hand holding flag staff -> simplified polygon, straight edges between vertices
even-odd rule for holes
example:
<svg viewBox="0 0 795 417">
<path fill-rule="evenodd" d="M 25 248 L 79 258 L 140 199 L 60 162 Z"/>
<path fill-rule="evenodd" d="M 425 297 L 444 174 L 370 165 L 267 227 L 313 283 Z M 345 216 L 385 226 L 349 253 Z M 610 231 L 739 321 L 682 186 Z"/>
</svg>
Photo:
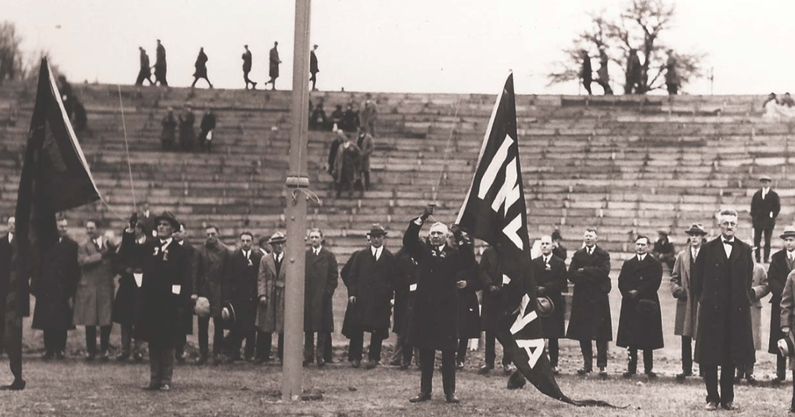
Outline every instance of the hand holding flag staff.
<svg viewBox="0 0 795 417">
<path fill-rule="evenodd" d="M 458 225 L 472 236 L 484 240 L 494 247 L 498 257 L 503 283 L 501 293 L 502 315 L 496 336 L 520 373 L 545 395 L 567 403 L 579 406 L 612 406 L 604 401 L 596 400 L 575 401 L 562 393 L 555 380 L 549 360 L 545 352 L 545 345 L 541 325 L 536 310 L 535 282 L 532 272 L 529 237 L 527 231 L 527 217 L 519 157 L 514 87 L 512 73 L 497 98 L 480 153 L 473 181 L 456 221 Z M 521 379 L 520 375 L 514 374 L 511 380 Z"/>
</svg>

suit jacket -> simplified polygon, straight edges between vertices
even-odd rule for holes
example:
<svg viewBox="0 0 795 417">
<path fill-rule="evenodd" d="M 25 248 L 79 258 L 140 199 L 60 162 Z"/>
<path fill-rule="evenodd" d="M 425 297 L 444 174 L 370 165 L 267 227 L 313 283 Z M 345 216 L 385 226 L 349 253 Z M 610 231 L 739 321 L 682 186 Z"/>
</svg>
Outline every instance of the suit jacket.
<svg viewBox="0 0 795 417">
<path fill-rule="evenodd" d="M 197 269 L 194 278 L 195 282 L 194 286 L 196 295 L 207 298 L 210 304 L 210 317 L 220 317 L 223 301 L 222 289 L 224 280 L 224 274 L 229 255 L 229 250 L 219 240 L 216 245 L 209 245 L 205 242 L 198 250 L 196 261 Z"/>
<path fill-rule="evenodd" d="M 671 274 L 671 289 L 673 297 L 677 299 L 677 303 L 675 317 L 675 326 L 674 333 L 678 336 L 683 336 L 694 337 L 697 332 L 697 321 L 698 299 L 692 294 L 691 273 L 691 264 L 696 261 L 692 259 L 691 246 L 689 242 L 686 247 L 678 254 L 673 268 Z"/>
<path fill-rule="evenodd" d="M 785 284 L 788 276 L 792 269 L 789 265 L 787 258 L 787 252 L 785 248 L 772 255 L 770 265 L 767 274 L 767 287 L 772 295 L 770 299 L 771 307 L 771 322 L 768 353 L 777 354 L 779 351 L 776 344 L 784 335 L 780 330 L 781 324 L 780 319 L 781 315 L 780 310 L 780 306 Z"/>
<path fill-rule="evenodd" d="M 235 309 L 237 319 L 234 328 L 246 334 L 254 328 L 256 320 L 258 296 L 258 274 L 261 261 L 262 251 L 251 249 L 247 259 L 240 248 L 230 254 L 225 270 L 225 281 L 222 287 L 222 297 L 224 301 L 232 303 Z"/>
<path fill-rule="evenodd" d="M 774 191 L 772 189 L 766 194 L 764 199 L 762 199 L 762 190 L 760 189 L 754 194 L 752 198 L 750 214 L 752 218 L 753 228 L 771 229 L 774 227 L 776 218 L 780 211 L 780 200 L 778 194 Z"/>
<path fill-rule="evenodd" d="M 31 290 L 36 298 L 32 328 L 44 330 L 68 330 L 74 328 L 72 324 L 73 310 L 69 306 L 68 300 L 74 296 L 80 275 L 80 267 L 77 261 L 77 254 L 78 244 L 67 236 L 44 253 L 41 262 L 41 272 L 34 276 Z"/>
<path fill-rule="evenodd" d="M 703 245 L 694 265 L 691 279 L 693 296 L 699 300 L 698 330 L 696 337 L 695 360 L 702 365 L 720 365 L 729 361 L 741 364 L 753 362 L 755 355 L 752 336 L 750 308 L 752 301 L 751 290 L 753 263 L 750 246 L 735 237 L 731 257 L 727 259 L 721 236 Z"/>
<path fill-rule="evenodd" d="M 21 317 L 25 317 L 29 315 L 29 293 L 28 280 L 18 277 L 17 268 L 17 257 L 18 251 L 16 237 L 9 244 L 8 233 L 0 238 L 0 319 L 4 319 L 4 314 L 15 309 L 21 327 Z M 0 331 L 2 328 L 2 321 L 0 321 Z"/>
<path fill-rule="evenodd" d="M 284 315 L 285 295 L 284 290 L 286 279 L 286 270 L 289 264 L 286 260 L 286 254 L 282 253 L 281 266 L 278 275 L 276 272 L 276 266 L 273 253 L 271 254 L 262 256 L 258 273 L 258 297 L 260 300 L 264 297 L 267 302 L 263 305 L 262 303 L 258 304 L 256 326 L 265 333 L 282 333 L 284 330 Z"/>
<path fill-rule="evenodd" d="M 370 172 L 370 157 L 374 149 L 373 141 L 372 137 L 369 133 L 365 133 L 363 136 L 359 136 L 357 140 L 357 146 L 361 149 L 360 166 L 360 172 Z"/>
<path fill-rule="evenodd" d="M 608 295 L 612 287 L 610 276 L 610 254 L 597 245 L 592 254 L 589 256 L 585 248 L 578 250 L 573 256 L 569 267 L 568 278 L 574 285 L 573 292 L 571 313 L 566 337 L 572 339 L 583 341 L 593 340 L 612 341 L 612 328 L 610 307 Z"/>
<path fill-rule="evenodd" d="M 304 332 L 332 332 L 334 328 L 334 323 L 332 299 L 338 284 L 338 263 L 333 253 L 323 246 L 317 256 L 311 248 L 306 251 L 305 276 L 304 325 Z"/>
<path fill-rule="evenodd" d="M 565 317 L 566 305 L 562 293 L 567 291 L 568 287 L 567 275 L 565 262 L 552 254 L 549 263 L 549 270 L 543 259 L 543 255 L 532 260 L 537 288 L 544 288 L 544 294 L 550 298 L 554 305 L 554 310 L 551 316 L 541 318 L 543 333 L 545 338 L 560 338 L 565 337 Z"/>
<path fill-rule="evenodd" d="M 663 339 L 661 309 L 657 292 L 660 286 L 662 278 L 662 266 L 660 262 L 648 253 L 641 262 L 637 255 L 625 261 L 618 279 L 618 285 L 622 296 L 622 300 L 619 324 L 616 341 L 616 346 L 644 349 L 656 349 L 664 347 Z M 630 291 L 637 291 L 636 297 L 630 296 Z"/>
<path fill-rule="evenodd" d="M 74 311 L 73 324 L 91 326 L 106 326 L 112 324 L 112 307 L 114 295 L 114 284 L 113 280 L 115 276 L 112 259 L 116 252 L 116 248 L 110 243 L 105 241 L 103 236 L 103 247 L 99 251 L 91 239 L 87 239 L 78 246 L 78 262 L 81 268 L 81 275 L 74 301 Z"/>
</svg>

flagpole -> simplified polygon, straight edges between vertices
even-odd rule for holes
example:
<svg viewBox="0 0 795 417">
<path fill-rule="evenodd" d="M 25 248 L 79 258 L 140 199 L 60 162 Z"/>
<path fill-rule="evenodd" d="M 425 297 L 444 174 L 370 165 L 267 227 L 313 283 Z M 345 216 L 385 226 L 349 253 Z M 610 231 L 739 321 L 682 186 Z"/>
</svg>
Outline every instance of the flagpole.
<svg viewBox="0 0 795 417">
<path fill-rule="evenodd" d="M 290 163 L 286 181 L 286 186 L 290 192 L 287 200 L 286 217 L 287 221 L 286 270 L 283 365 L 282 378 L 282 400 L 287 401 L 296 401 L 301 399 L 302 390 L 301 385 L 302 380 L 305 253 L 306 215 L 307 199 L 303 191 L 307 191 L 309 184 L 307 169 L 308 90 L 310 16 L 311 0 L 296 0 L 295 9 L 293 84 L 291 108 Z"/>
</svg>

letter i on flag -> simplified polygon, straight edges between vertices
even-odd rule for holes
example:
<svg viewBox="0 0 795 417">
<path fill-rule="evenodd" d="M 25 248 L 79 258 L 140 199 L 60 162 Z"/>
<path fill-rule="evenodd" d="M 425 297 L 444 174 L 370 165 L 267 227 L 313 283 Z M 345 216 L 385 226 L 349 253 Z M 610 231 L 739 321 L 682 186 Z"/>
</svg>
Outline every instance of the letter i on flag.
<svg viewBox="0 0 795 417">
<path fill-rule="evenodd" d="M 456 223 L 471 235 L 489 243 L 496 251 L 503 282 L 501 293 L 501 317 L 496 335 L 506 352 L 522 375 L 544 394 L 561 401 L 580 406 L 611 406 L 604 402 L 596 400 L 574 401 L 561 392 L 554 377 L 547 355 L 540 321 L 536 312 L 535 282 L 533 277 L 527 223 L 526 206 L 519 157 L 514 87 L 512 73 L 497 98 L 482 145 L 473 181 L 460 211 Z"/>
</svg>

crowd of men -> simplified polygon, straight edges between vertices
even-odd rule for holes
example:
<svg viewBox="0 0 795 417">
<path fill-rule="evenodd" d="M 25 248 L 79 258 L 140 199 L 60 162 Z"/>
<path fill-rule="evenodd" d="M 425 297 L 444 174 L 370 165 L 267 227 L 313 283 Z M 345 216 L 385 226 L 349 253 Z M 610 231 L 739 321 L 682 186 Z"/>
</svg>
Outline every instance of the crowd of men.
<svg viewBox="0 0 795 417">
<path fill-rule="evenodd" d="M 217 120 L 215 114 L 209 106 L 206 106 L 199 127 L 199 133 L 197 136 L 194 127 L 196 118 L 190 102 L 186 102 L 181 112 L 176 117 L 174 114 L 174 109 L 169 107 L 166 114 L 161 121 L 161 141 L 162 149 L 167 151 L 176 150 L 175 143 L 179 139 L 179 150 L 186 152 L 190 152 L 197 148 L 201 152 L 211 152 Z"/>
</svg>

